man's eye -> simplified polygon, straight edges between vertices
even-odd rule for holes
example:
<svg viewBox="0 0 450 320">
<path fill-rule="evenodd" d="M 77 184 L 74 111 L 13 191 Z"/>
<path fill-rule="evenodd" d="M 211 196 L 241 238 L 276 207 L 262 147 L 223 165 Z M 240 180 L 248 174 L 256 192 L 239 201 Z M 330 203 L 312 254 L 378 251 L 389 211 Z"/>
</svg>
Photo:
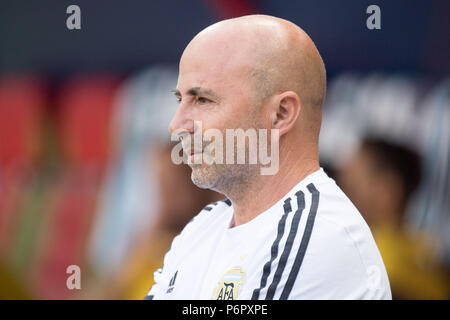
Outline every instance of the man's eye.
<svg viewBox="0 0 450 320">
<path fill-rule="evenodd" d="M 207 103 L 212 101 L 208 99 L 203 97 L 196 97 L 196 101 L 200 103 Z"/>
<path fill-rule="evenodd" d="M 176 97 L 177 102 L 180 103 L 181 103 L 181 98 L 180 97 Z"/>
</svg>

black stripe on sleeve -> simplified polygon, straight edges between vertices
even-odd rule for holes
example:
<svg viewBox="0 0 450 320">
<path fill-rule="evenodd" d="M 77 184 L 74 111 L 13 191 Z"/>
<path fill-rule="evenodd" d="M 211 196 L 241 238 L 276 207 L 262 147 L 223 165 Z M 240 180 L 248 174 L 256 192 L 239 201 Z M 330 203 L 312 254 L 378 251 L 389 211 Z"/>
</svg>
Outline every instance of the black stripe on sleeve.
<svg viewBox="0 0 450 320">
<path fill-rule="evenodd" d="M 173 286 L 175 283 L 178 271 L 179 270 L 177 270 L 172 278 L 171 278 L 169 283 L 169 287 Z"/>
<path fill-rule="evenodd" d="M 255 300 L 259 299 L 260 291 L 265 287 L 267 283 L 267 279 L 270 274 L 271 270 L 271 265 L 273 261 L 277 258 L 278 254 L 278 246 L 281 239 L 284 233 L 285 227 L 285 222 L 288 215 L 292 210 L 290 202 L 291 198 L 285 200 L 283 207 L 284 209 L 284 215 L 279 220 L 277 232 L 277 236 L 273 243 L 271 247 L 271 256 L 270 260 L 266 262 L 263 268 L 263 272 L 260 283 L 260 287 L 254 290 L 251 299 Z"/>
<path fill-rule="evenodd" d="M 148 295 L 144 297 L 144 300 L 153 300 L 154 296 L 152 295 Z"/>
<path fill-rule="evenodd" d="M 305 199 L 303 191 L 299 191 L 295 194 L 297 198 L 298 208 L 293 217 L 289 234 L 282 254 L 278 263 L 278 265 L 271 284 L 268 289 L 265 299 L 268 300 L 273 300 L 277 287 L 278 286 L 285 268 L 289 256 L 297 233 L 302 213 L 305 207 Z"/>
<path fill-rule="evenodd" d="M 229 206 L 233 205 L 232 204 L 231 201 L 227 198 L 222 201 L 224 202 Z"/>
<path fill-rule="evenodd" d="M 306 224 L 304 233 L 296 256 L 291 270 L 286 283 L 280 297 L 280 300 L 284 300 L 288 299 L 290 293 L 293 287 L 302 263 L 311 235 L 319 203 L 319 199 L 320 193 L 311 182 L 307 187 L 312 195 L 312 202 L 310 210 Z"/>
</svg>

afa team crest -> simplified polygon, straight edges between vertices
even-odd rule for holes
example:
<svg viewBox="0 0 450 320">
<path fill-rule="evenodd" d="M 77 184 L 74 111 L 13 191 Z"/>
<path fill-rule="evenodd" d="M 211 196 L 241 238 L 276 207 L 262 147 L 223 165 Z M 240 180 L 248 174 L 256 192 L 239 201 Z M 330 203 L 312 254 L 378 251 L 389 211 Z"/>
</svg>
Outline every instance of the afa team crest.
<svg viewBox="0 0 450 320">
<path fill-rule="evenodd" d="M 227 271 L 219 282 L 213 293 L 212 300 L 233 300 L 237 299 L 239 292 L 240 287 L 244 280 L 245 276 L 245 272 L 243 272 L 241 268 L 233 268 Z"/>
</svg>

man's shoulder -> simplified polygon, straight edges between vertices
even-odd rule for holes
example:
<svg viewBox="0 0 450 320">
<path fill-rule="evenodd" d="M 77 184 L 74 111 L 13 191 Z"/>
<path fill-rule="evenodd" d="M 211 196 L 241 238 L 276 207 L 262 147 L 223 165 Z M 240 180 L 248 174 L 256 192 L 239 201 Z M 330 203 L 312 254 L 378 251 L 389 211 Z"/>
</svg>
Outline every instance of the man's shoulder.
<svg viewBox="0 0 450 320">
<path fill-rule="evenodd" d="M 369 231 L 369 229 L 366 222 L 359 211 L 337 184 L 330 178 L 328 182 L 315 185 L 320 194 L 320 199 L 318 211 L 318 218 L 326 220 L 335 224 L 337 228 L 349 229 L 360 228 L 365 230 L 363 231 Z"/>
<path fill-rule="evenodd" d="M 333 179 L 328 176 L 322 168 L 306 178 L 291 190 L 290 197 L 297 197 L 300 192 L 306 199 L 307 208 L 312 206 L 313 204 L 317 205 L 317 218 L 321 219 L 325 218 L 331 221 L 335 222 L 336 226 L 346 227 L 350 224 L 355 224 L 367 227 L 365 222 L 358 210 Z M 309 197 L 312 199 L 308 201 Z"/>
<path fill-rule="evenodd" d="M 329 250 L 330 242 L 337 246 L 332 250 L 344 250 L 348 249 L 353 250 L 364 259 L 365 254 L 360 252 L 371 252 L 377 254 L 377 248 L 370 229 L 363 217 L 351 201 L 339 187 L 334 180 L 323 174 L 321 179 L 311 182 L 309 189 L 313 190 L 316 194 L 317 211 L 313 230 L 312 231 L 312 246 L 318 245 L 324 249 Z"/>
<path fill-rule="evenodd" d="M 370 230 L 367 224 L 358 210 L 331 177 L 327 179 L 323 178 L 310 182 L 308 191 L 313 191 L 316 197 L 317 209 L 315 220 L 309 229 L 307 220 L 304 231 L 310 230 L 311 235 L 304 259 L 303 270 L 303 276 L 299 283 L 299 287 L 307 287 L 311 285 L 310 280 L 317 284 L 315 288 L 310 287 L 310 297 L 346 297 L 367 299 L 371 298 L 390 298 L 390 290 L 384 265 L 377 247 Z M 331 288 L 339 288 L 334 295 L 323 291 L 322 288 Z M 312 208 L 315 201 L 310 200 L 311 204 L 305 208 Z M 299 288 L 297 293 L 301 296 L 305 293 Z M 340 281 L 345 279 L 345 285 Z"/>
</svg>

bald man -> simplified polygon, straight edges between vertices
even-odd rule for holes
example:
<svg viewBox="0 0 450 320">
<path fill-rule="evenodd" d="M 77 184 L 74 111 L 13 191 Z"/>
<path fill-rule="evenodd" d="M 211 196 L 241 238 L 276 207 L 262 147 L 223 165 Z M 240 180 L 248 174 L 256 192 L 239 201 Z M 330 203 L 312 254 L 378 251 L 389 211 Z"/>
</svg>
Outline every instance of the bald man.
<svg viewBox="0 0 450 320">
<path fill-rule="evenodd" d="M 225 195 L 226 199 L 207 206 L 193 219 L 175 239 L 165 257 L 163 266 L 154 273 L 155 282 L 145 299 L 391 299 L 391 293 L 384 265 L 369 228 L 357 210 L 341 190 L 319 165 L 318 146 L 322 107 L 326 90 L 326 74 L 324 64 L 316 47 L 308 35 L 296 25 L 286 20 L 264 15 L 252 15 L 222 21 L 208 27 L 195 36 L 185 49 L 180 60 L 178 84 L 174 92 L 180 104 L 169 126 L 170 132 L 184 140 L 183 149 L 192 170 L 191 180 L 199 187 L 212 189 Z M 216 154 L 218 148 L 209 148 L 213 140 L 207 133 L 212 129 L 224 135 L 229 129 L 266 130 L 277 135 L 267 134 L 267 144 L 279 158 L 279 168 L 273 174 L 261 174 L 262 162 L 248 163 L 192 161 L 199 158 Z M 191 144 L 197 133 L 202 133 L 202 143 L 200 148 Z M 249 139 L 242 147 L 249 154 L 251 145 Z M 236 154 L 240 147 L 234 146 L 230 149 Z"/>
</svg>

